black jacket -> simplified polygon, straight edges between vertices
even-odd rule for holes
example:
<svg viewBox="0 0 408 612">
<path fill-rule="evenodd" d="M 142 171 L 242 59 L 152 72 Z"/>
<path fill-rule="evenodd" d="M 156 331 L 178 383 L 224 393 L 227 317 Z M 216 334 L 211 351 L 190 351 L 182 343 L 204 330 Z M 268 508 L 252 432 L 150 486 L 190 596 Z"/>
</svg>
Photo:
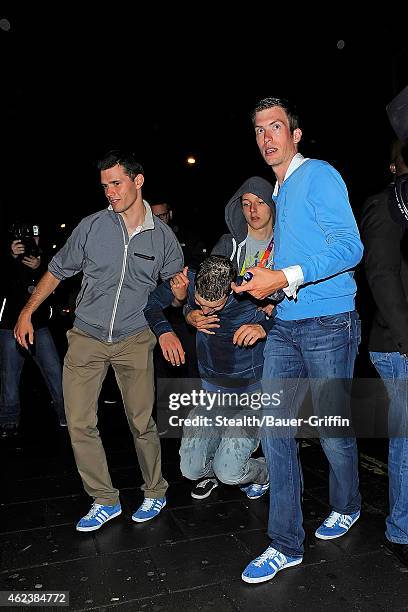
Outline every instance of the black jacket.
<svg viewBox="0 0 408 612">
<path fill-rule="evenodd" d="M 365 266 L 367 278 L 377 307 L 369 340 L 369 350 L 383 352 L 399 352 L 403 355 L 408 352 L 408 234 L 403 226 L 394 221 L 391 215 L 389 205 L 389 197 L 392 189 L 392 185 L 379 194 L 371 197 L 366 201 L 363 209 L 361 223 L 361 234 L 365 249 Z"/>
<path fill-rule="evenodd" d="M 40 265 L 37 269 L 33 270 L 22 263 L 20 258 L 13 258 L 11 254 L 10 245 L 11 241 L 5 241 L 1 259 L 2 261 L 2 281 L 0 287 L 0 329 L 13 329 L 21 310 L 28 300 L 35 286 L 47 268 L 47 256 L 41 251 L 41 261 Z M 32 322 L 35 329 L 45 327 L 49 321 L 51 312 L 50 307 L 50 299 L 47 299 L 35 312 L 32 317 Z"/>
</svg>

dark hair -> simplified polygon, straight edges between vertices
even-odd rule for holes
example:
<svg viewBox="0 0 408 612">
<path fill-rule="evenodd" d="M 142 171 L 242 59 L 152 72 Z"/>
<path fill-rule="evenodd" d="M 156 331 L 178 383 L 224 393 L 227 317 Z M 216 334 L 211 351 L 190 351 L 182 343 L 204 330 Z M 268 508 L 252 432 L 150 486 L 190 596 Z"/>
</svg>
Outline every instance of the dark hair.
<svg viewBox="0 0 408 612">
<path fill-rule="evenodd" d="M 211 255 L 202 262 L 195 277 L 195 290 L 199 296 L 208 301 L 212 302 L 217 301 L 229 295 L 231 288 L 231 282 L 235 280 L 236 276 L 232 262 L 226 257 L 215 255 Z"/>
<path fill-rule="evenodd" d="M 100 170 L 106 170 L 118 165 L 122 166 L 125 172 L 132 180 L 139 174 L 145 175 L 143 169 L 140 163 L 135 158 L 134 153 L 128 151 L 118 150 L 111 150 L 100 159 L 97 162 L 97 168 Z"/>
<path fill-rule="evenodd" d="M 255 106 L 251 114 L 251 119 L 254 125 L 256 113 L 265 110 L 272 108 L 276 106 L 282 108 L 285 112 L 289 120 L 289 127 L 292 134 L 295 129 L 299 128 L 299 119 L 298 115 L 297 110 L 294 105 L 285 98 L 273 97 L 268 97 L 260 100 Z"/>
<path fill-rule="evenodd" d="M 151 208 L 153 206 L 166 206 L 167 211 L 168 213 L 171 209 L 167 201 L 163 200 L 153 201 L 149 198 Z"/>
</svg>

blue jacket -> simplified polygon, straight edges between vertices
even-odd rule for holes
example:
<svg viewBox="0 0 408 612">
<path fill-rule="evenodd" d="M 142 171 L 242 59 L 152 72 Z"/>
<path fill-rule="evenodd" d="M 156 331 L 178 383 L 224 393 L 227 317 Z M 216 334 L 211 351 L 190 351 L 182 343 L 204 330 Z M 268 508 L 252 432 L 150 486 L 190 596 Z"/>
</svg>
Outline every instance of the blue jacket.
<svg viewBox="0 0 408 612">
<path fill-rule="evenodd" d="M 263 356 L 264 342 L 258 341 L 253 347 L 243 348 L 234 345 L 232 341 L 234 333 L 241 325 L 253 323 L 261 324 L 267 334 L 273 324 L 273 319 L 268 320 L 263 312 L 257 310 L 257 305 L 247 296 L 241 296 L 231 293 L 223 309 L 217 312 L 220 327 L 214 330 L 214 335 L 197 332 L 196 339 L 198 367 L 201 378 L 213 384 L 220 384 L 224 387 L 248 387 L 261 379 L 264 360 Z M 151 293 L 144 314 L 151 328 L 157 337 L 166 332 L 173 331 L 171 326 L 164 315 L 163 310 L 171 304 L 174 298 L 171 290 L 169 281 L 165 281 Z M 189 271 L 188 305 L 194 309 L 198 308 L 194 298 L 194 287 L 195 273 Z"/>
<path fill-rule="evenodd" d="M 294 265 L 301 265 L 304 277 L 304 283 L 298 291 L 297 299 L 284 299 L 277 307 L 276 317 L 285 320 L 296 320 L 340 313 L 354 310 L 354 302 L 356 286 L 352 269 L 359 263 L 362 257 L 363 249 L 355 219 L 349 203 L 346 187 L 339 173 L 325 161 L 310 159 L 297 168 L 282 184 L 275 199 L 277 212 L 275 227 L 275 268 L 280 269 Z"/>
</svg>

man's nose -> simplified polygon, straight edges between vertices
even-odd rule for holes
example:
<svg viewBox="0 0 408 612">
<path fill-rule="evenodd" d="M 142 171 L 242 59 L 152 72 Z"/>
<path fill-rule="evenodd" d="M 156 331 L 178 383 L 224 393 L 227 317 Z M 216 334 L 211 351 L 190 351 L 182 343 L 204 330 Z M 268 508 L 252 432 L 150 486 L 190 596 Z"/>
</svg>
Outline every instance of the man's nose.
<svg viewBox="0 0 408 612">
<path fill-rule="evenodd" d="M 265 128 L 264 135 L 264 141 L 265 143 L 269 142 L 273 140 L 273 134 L 272 130 L 266 129 Z"/>
</svg>

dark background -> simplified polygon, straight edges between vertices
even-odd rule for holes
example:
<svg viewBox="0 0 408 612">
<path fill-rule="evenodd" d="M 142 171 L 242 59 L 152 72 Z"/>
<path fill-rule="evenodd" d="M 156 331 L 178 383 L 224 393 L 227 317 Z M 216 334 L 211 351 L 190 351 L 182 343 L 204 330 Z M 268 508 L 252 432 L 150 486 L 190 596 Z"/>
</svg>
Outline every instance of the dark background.
<svg viewBox="0 0 408 612">
<path fill-rule="evenodd" d="M 308 156 L 326 159 L 342 173 L 349 189 L 352 205 L 356 213 L 367 196 L 383 188 L 389 179 L 387 171 L 392 134 L 384 106 L 408 83 L 408 39 L 402 17 L 377 15 L 357 23 L 352 12 L 334 7 L 304 16 L 280 5 L 250 6 L 222 20 L 214 6 L 192 5 L 183 9 L 175 5 L 128 8 L 118 3 L 107 5 L 63 5 L 57 9 L 3 7 L 0 17 L 9 20 L 10 30 L 0 30 L 0 52 L 2 60 L 1 165 L 2 173 L 1 220 L 4 225 L 17 216 L 38 222 L 60 246 L 80 218 L 106 206 L 93 161 L 111 147 L 128 147 L 136 152 L 145 169 L 144 197 L 149 201 L 166 200 L 176 212 L 177 220 L 201 233 L 210 246 L 224 230 L 223 217 L 225 203 L 244 179 L 256 173 L 272 181 L 272 174 L 257 151 L 249 114 L 256 100 L 267 95 L 283 95 L 297 102 L 304 134 L 301 151 Z M 191 168 L 185 161 L 190 152 L 197 157 L 197 164 Z M 57 229 L 60 223 L 67 223 L 66 230 Z"/>
</svg>

